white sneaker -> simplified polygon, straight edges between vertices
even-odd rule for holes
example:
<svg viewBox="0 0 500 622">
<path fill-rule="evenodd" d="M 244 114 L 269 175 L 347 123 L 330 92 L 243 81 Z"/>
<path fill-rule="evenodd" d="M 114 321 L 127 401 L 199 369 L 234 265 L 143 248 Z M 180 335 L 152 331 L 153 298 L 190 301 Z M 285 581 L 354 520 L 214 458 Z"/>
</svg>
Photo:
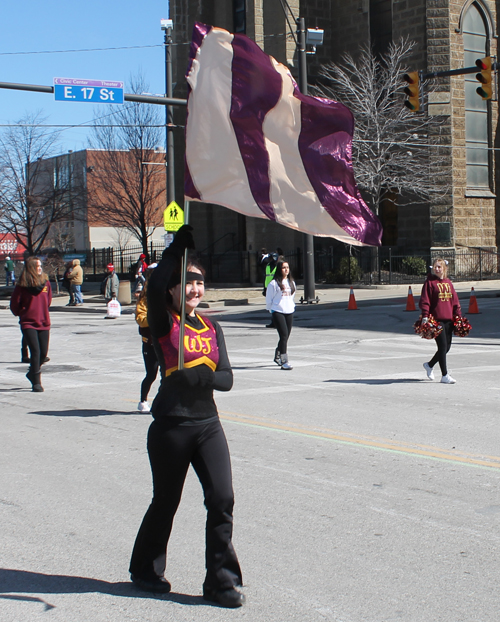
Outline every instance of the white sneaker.
<svg viewBox="0 0 500 622">
<path fill-rule="evenodd" d="M 452 378 L 449 374 L 447 374 L 442 377 L 441 382 L 442 383 L 448 384 L 452 384 L 456 383 L 456 380 Z"/>
<path fill-rule="evenodd" d="M 427 362 L 423 364 L 423 366 L 427 374 L 428 379 L 433 381 L 435 378 L 433 370 L 433 369 Z"/>
<path fill-rule="evenodd" d="M 146 400 L 143 402 L 139 402 L 139 403 L 137 408 L 138 412 L 145 413 L 149 413 L 150 411 L 150 407 Z"/>
</svg>

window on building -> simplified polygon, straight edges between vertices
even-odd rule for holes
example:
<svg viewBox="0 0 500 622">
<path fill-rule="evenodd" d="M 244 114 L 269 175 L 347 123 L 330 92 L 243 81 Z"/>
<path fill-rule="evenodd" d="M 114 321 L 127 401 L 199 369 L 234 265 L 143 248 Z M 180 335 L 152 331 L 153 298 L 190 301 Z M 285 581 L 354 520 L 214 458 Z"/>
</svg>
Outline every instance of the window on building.
<svg viewBox="0 0 500 622">
<path fill-rule="evenodd" d="M 465 124 L 466 146 L 466 179 L 468 188 L 490 189 L 490 171 L 489 108 L 487 101 L 482 99 L 475 91 L 479 84 L 475 78 L 475 74 L 467 74 L 465 78 Z M 474 67 L 476 59 L 485 57 L 489 52 L 489 43 L 486 22 L 478 4 L 473 3 L 465 14 L 463 22 L 464 67 Z"/>
<path fill-rule="evenodd" d="M 382 54 L 386 52 L 389 45 L 392 41 L 393 34 L 392 29 L 392 0 L 370 0 L 369 8 L 370 8 L 369 16 L 370 20 L 370 41 L 375 54 Z"/>
<path fill-rule="evenodd" d="M 73 171 L 74 165 L 69 163 L 65 160 L 61 161 L 57 161 L 53 171 L 54 179 L 54 188 L 63 189 L 69 187 L 73 175 Z"/>
<path fill-rule="evenodd" d="M 382 223 L 383 227 L 382 245 L 387 246 L 396 246 L 398 243 L 398 207 L 396 202 L 397 196 L 394 192 L 387 191 L 379 206 L 379 217 Z"/>
<path fill-rule="evenodd" d="M 233 9 L 234 33 L 246 33 L 246 0 L 233 0 Z"/>
</svg>

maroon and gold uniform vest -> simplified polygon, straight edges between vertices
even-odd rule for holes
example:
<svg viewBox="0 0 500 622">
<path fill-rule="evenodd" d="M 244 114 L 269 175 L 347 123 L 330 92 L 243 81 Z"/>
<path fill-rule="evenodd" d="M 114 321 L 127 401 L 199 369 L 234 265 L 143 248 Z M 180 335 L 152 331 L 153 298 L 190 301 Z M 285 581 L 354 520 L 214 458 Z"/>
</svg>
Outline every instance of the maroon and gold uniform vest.
<svg viewBox="0 0 500 622">
<path fill-rule="evenodd" d="M 198 365 L 205 364 L 215 372 L 219 359 L 219 355 L 216 332 L 214 327 L 209 320 L 198 315 L 196 316 L 200 321 L 203 327 L 197 330 L 185 322 L 184 347 L 184 367 L 189 368 L 194 367 Z M 165 377 L 169 376 L 172 372 L 178 369 L 178 354 L 180 319 L 178 315 L 172 313 L 172 329 L 168 334 L 157 339 L 163 354 L 165 365 Z"/>
</svg>

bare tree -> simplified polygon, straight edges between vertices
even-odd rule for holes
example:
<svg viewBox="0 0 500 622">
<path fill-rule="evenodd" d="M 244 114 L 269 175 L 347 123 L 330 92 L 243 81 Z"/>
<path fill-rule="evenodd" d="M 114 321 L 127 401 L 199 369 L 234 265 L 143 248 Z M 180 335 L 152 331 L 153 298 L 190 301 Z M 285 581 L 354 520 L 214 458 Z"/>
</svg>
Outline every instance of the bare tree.
<svg viewBox="0 0 500 622">
<path fill-rule="evenodd" d="M 66 263 L 62 254 L 59 250 L 53 249 L 49 249 L 49 253 L 45 254 L 43 263 L 44 269 L 50 277 L 53 277 L 56 288 L 56 293 L 60 294 L 60 279 L 61 273 L 64 273 Z"/>
<path fill-rule="evenodd" d="M 120 252 L 126 249 L 130 242 L 132 235 L 130 231 L 126 229 L 122 228 L 116 228 L 113 233 L 112 236 L 113 241 Z"/>
<path fill-rule="evenodd" d="M 104 118 L 100 115 L 96 118 L 90 142 L 91 148 L 100 149 L 99 164 L 92 172 L 93 182 L 87 184 L 89 206 L 99 220 L 109 226 L 127 229 L 140 242 L 144 253 L 148 255 L 148 241 L 156 227 L 161 224 L 161 214 L 165 204 L 166 183 L 165 156 L 163 151 L 158 152 L 158 147 L 163 141 L 160 111 L 153 105 L 133 103 L 118 107 L 110 106 L 108 115 Z M 141 93 L 148 90 L 141 76 L 131 79 L 130 89 L 134 93 Z"/>
<path fill-rule="evenodd" d="M 46 120 L 40 112 L 26 114 L 14 125 L 6 129 L 0 137 L 0 199 L 1 225 L 2 229 L 12 234 L 21 245 L 25 245 L 29 254 L 38 254 L 43 247 L 53 225 L 72 218 L 72 192 L 71 173 L 67 170 L 63 176 L 44 166 L 44 160 L 54 155 L 57 148 L 58 133 L 43 127 Z"/>
<path fill-rule="evenodd" d="M 50 236 L 56 249 L 64 254 L 68 253 L 74 249 L 75 245 L 73 236 L 68 226 L 68 222 L 60 222 L 53 225 Z"/>
<path fill-rule="evenodd" d="M 403 81 L 403 75 L 408 72 L 407 60 L 416 44 L 405 38 L 398 42 L 389 44 L 388 52 L 378 58 L 369 47 L 363 47 L 357 62 L 348 54 L 344 55 L 342 63 L 323 66 L 320 74 L 324 80 L 324 85 L 316 89 L 316 94 L 323 95 L 344 103 L 352 111 L 355 121 L 355 132 L 353 142 L 353 163 L 357 184 L 374 212 L 378 213 L 380 202 L 387 198 L 399 205 L 430 200 L 434 195 L 442 196 L 448 192 L 438 166 L 434 166 L 436 158 L 433 144 L 439 145 L 439 128 L 442 124 L 442 118 L 429 116 L 422 112 L 414 113 L 403 105 L 403 88 L 408 85 Z"/>
</svg>

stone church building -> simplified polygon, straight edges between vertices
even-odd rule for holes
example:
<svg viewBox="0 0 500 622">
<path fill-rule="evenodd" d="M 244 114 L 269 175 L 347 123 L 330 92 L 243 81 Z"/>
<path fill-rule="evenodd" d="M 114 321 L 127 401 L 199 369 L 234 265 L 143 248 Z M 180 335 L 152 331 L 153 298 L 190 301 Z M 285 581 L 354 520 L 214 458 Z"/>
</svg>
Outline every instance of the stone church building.
<svg viewBox="0 0 500 622">
<path fill-rule="evenodd" d="M 193 23 L 198 21 L 245 34 L 256 41 L 263 50 L 288 66 L 296 78 L 298 71 L 297 52 L 293 35 L 296 31 L 296 19 L 303 16 L 307 28 L 324 29 L 324 42 L 308 60 L 308 81 L 314 84 L 320 65 L 333 61 L 338 62 L 346 51 L 357 56 L 361 44 L 369 42 L 375 52 L 384 52 L 389 42 L 408 37 L 416 42 L 410 66 L 425 73 L 444 71 L 473 66 L 476 59 L 497 54 L 497 3 L 491 0 L 218 0 L 170 0 L 170 17 L 173 21 L 174 97 L 185 97 L 184 77 Z M 401 207 L 379 212 L 382 222 L 391 234 L 388 244 L 401 253 L 421 251 L 452 256 L 457 249 L 478 247 L 496 252 L 500 236 L 499 206 L 496 191 L 498 178 L 496 162 L 498 103 L 495 85 L 492 101 L 483 101 L 475 91 L 478 84 L 474 74 L 436 78 L 424 99 L 423 114 L 440 116 L 439 136 L 433 136 L 438 148 L 431 152 L 429 166 L 438 166 L 442 172 L 442 182 L 447 192 L 427 205 Z M 192 204 L 192 223 L 207 241 L 216 240 L 212 245 L 214 252 L 224 252 L 224 245 L 230 243 L 241 250 L 257 251 L 262 246 L 293 249 L 302 245 L 301 235 L 270 222 L 244 217 L 219 206 Z M 176 200 L 182 204 L 182 135 L 176 139 Z M 316 250 L 336 242 L 315 238 Z M 177 121 L 182 124 L 184 111 L 176 111 Z"/>
</svg>

